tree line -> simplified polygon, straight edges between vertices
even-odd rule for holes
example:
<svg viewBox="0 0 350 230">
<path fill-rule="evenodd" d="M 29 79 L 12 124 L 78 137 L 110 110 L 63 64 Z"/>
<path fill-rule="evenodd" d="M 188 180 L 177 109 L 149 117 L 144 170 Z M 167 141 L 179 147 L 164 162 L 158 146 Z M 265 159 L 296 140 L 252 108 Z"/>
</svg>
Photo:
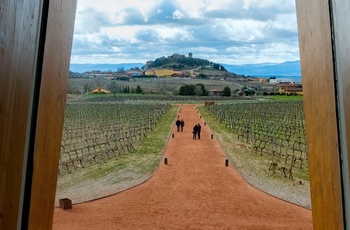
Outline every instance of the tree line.
<svg viewBox="0 0 350 230">
<path fill-rule="evenodd" d="M 123 85 L 122 87 L 118 85 L 117 85 L 115 81 L 112 81 L 107 87 L 110 92 L 114 94 L 114 96 L 118 93 L 127 93 L 125 94 L 132 93 L 141 94 L 143 93 L 143 89 L 139 85 L 135 88 L 130 88 L 129 86 L 125 86 Z"/>
<path fill-rule="evenodd" d="M 189 84 L 182 85 L 179 90 L 179 95 L 188 96 L 207 96 L 209 95 L 209 91 L 205 88 L 204 84 L 199 83 L 195 85 Z M 227 86 L 223 89 L 222 96 L 231 96 L 231 91 L 230 87 Z"/>
</svg>

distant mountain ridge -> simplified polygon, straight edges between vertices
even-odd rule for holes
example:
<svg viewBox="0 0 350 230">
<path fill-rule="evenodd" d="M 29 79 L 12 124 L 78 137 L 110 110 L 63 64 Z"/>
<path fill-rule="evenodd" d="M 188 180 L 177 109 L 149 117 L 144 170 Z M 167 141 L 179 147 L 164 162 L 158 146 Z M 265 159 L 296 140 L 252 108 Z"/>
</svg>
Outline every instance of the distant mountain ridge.
<svg viewBox="0 0 350 230">
<path fill-rule="evenodd" d="M 301 72 L 300 61 L 289 61 L 281 63 L 270 63 L 252 64 L 234 65 L 226 64 L 222 64 L 228 72 L 234 73 L 239 75 L 252 76 L 260 76 L 264 77 L 275 76 L 301 76 Z M 107 71 L 111 70 L 112 71 L 117 71 L 123 68 L 123 69 L 127 70 L 136 67 L 140 68 L 146 65 L 143 63 L 129 63 L 107 64 L 76 64 L 72 63 L 70 66 L 70 70 L 73 72 L 77 72 L 81 73 L 94 70 Z"/>
<path fill-rule="evenodd" d="M 136 67 L 140 68 L 146 64 L 144 63 L 128 63 L 108 64 L 94 64 L 90 63 L 84 64 L 77 64 L 71 63 L 70 66 L 70 71 L 82 73 L 95 70 L 106 71 L 112 71 L 114 72 L 119 70 L 122 69 L 128 70 L 132 68 Z"/>
<path fill-rule="evenodd" d="M 273 76 L 301 76 L 301 72 L 300 61 L 286 61 L 288 62 L 278 63 L 271 63 L 251 64 L 235 65 L 223 64 L 228 71 L 231 72 L 248 76 L 260 76 L 264 77 Z"/>
</svg>

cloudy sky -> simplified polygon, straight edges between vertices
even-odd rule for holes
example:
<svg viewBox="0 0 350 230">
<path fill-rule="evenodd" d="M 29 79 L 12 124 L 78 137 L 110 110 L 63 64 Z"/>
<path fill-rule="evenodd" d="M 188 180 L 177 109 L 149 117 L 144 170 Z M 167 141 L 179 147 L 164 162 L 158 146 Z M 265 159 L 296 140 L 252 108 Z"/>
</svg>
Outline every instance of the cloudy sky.
<svg viewBox="0 0 350 230">
<path fill-rule="evenodd" d="M 295 0 L 78 0 L 71 63 L 103 63 L 110 64 L 144 62 L 164 56 L 169 56 L 174 53 L 184 54 L 193 53 L 194 57 L 205 59 L 218 63 L 227 64 L 252 64 L 270 62 L 282 62 L 299 60 L 299 50 L 296 17 Z"/>
</svg>

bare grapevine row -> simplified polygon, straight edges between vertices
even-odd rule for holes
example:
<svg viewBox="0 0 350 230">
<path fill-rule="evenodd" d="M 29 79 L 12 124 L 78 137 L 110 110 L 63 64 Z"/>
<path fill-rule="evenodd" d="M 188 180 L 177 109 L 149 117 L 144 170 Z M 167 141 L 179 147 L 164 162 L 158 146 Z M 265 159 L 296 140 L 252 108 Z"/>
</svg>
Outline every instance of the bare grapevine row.
<svg viewBox="0 0 350 230">
<path fill-rule="evenodd" d="M 266 154 L 270 157 L 271 161 L 269 165 L 269 170 L 276 174 L 276 169 L 280 170 L 282 175 L 293 180 L 293 171 L 307 166 L 306 162 L 307 160 L 306 141 L 304 115 L 302 102 L 298 101 L 296 102 L 275 102 L 241 103 L 226 105 L 222 105 L 208 106 L 207 109 L 218 118 L 220 122 L 224 123 L 233 133 L 237 134 L 238 139 L 247 143 L 251 144 L 252 148 L 254 152 L 261 155 Z"/>
<path fill-rule="evenodd" d="M 134 143 L 146 136 L 153 128 L 171 106 L 164 104 L 150 104 L 146 105 L 134 104 L 116 104 L 78 103 L 76 104 L 67 104 L 65 115 L 65 119 L 62 137 L 59 170 L 60 174 L 69 173 L 79 168 L 83 168 L 92 163 L 103 162 L 122 153 L 126 153 L 134 149 Z"/>
</svg>

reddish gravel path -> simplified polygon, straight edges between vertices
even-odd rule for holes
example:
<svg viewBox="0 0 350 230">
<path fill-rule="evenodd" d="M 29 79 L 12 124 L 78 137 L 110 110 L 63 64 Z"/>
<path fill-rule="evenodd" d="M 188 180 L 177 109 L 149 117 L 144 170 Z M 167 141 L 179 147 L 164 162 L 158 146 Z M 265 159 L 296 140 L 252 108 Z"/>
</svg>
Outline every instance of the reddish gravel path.
<svg viewBox="0 0 350 230">
<path fill-rule="evenodd" d="M 254 230 L 261 229 L 312 229 L 312 220 L 311 211 L 270 196 L 256 189 L 247 183 L 236 171 L 232 166 L 225 167 L 225 156 L 216 140 L 211 138 L 211 132 L 208 127 L 204 125 L 193 105 L 184 105 L 179 116 L 186 121 L 184 132 L 177 133 L 175 127 L 173 128 L 174 138 L 170 138 L 163 156 L 168 158 L 168 165 L 164 165 L 163 160 L 154 176 L 145 183 L 134 188 L 106 198 L 76 205 L 70 210 L 55 209 L 53 229 L 63 230 L 68 229 L 81 230 L 94 229 L 189 229 L 250 229 Z M 201 140 L 192 140 L 192 127 L 199 122 L 202 126 Z"/>
</svg>

